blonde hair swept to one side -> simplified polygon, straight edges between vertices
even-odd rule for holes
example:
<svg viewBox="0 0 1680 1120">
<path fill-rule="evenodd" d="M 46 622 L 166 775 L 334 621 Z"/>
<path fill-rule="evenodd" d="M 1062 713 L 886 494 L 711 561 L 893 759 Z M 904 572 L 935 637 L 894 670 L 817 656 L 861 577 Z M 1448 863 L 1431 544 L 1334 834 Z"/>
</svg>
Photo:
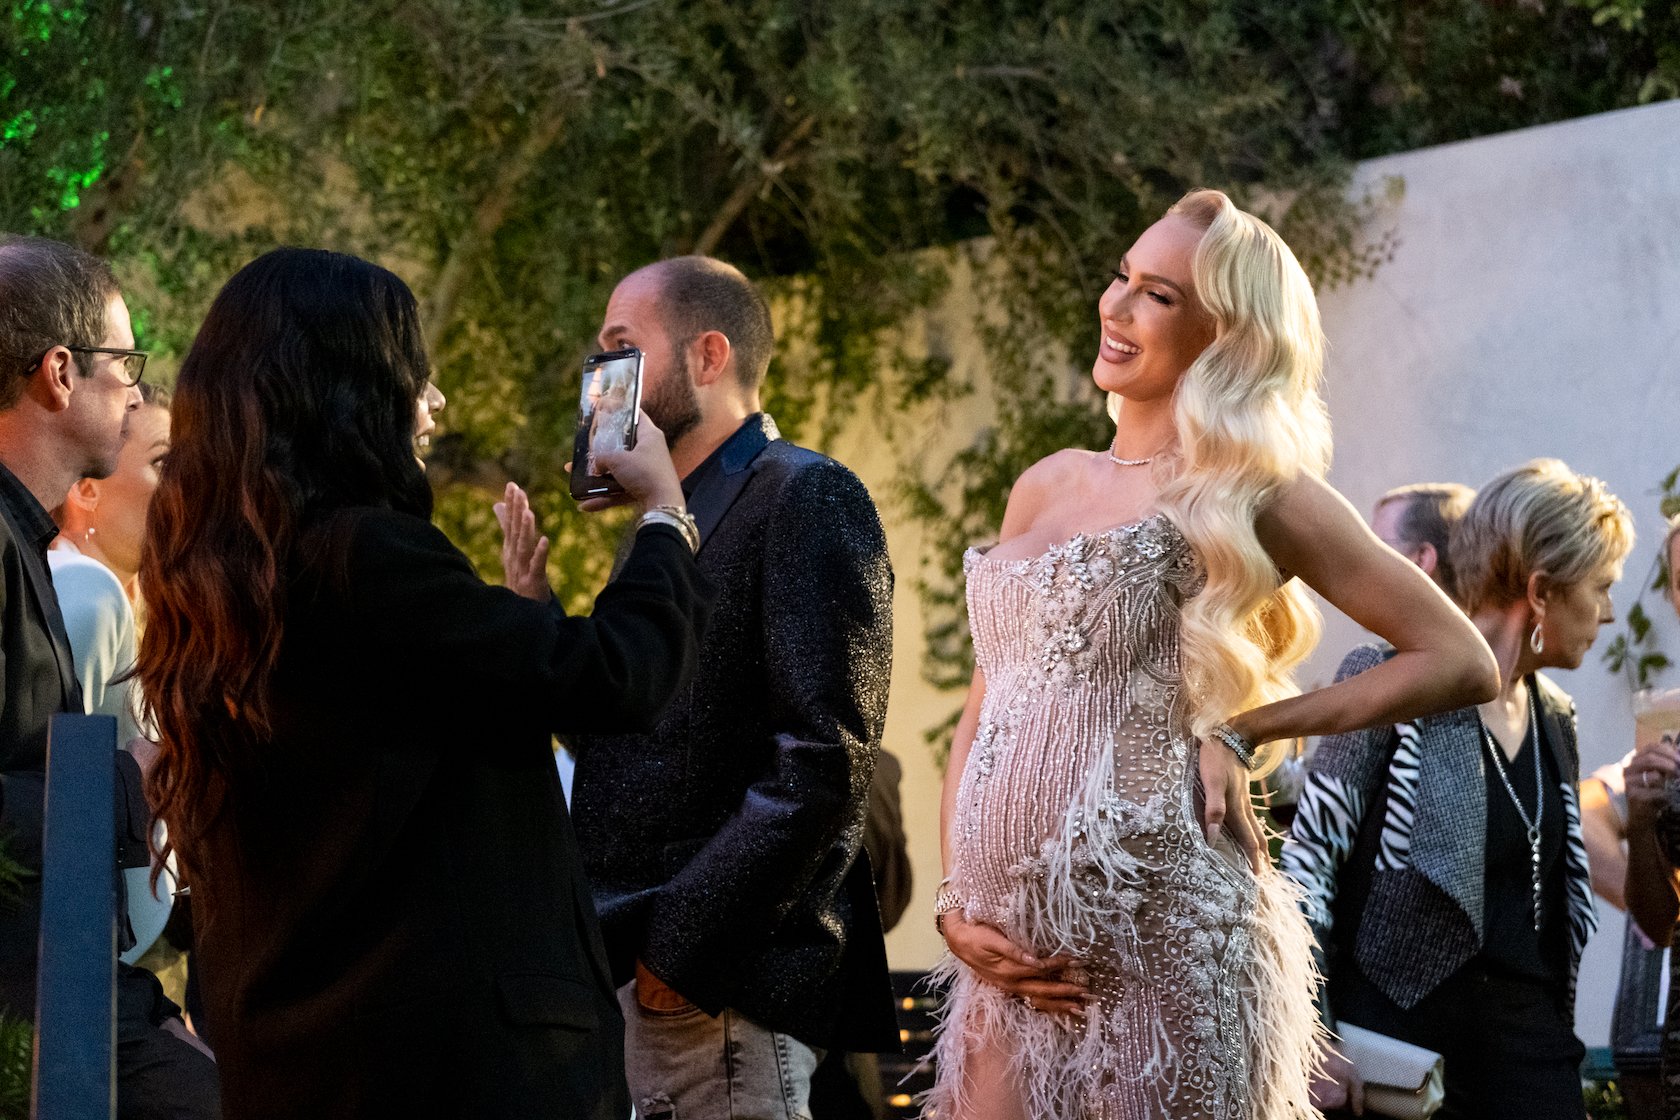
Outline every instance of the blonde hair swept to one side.
<svg viewBox="0 0 1680 1120">
<path fill-rule="evenodd" d="M 1623 562 L 1634 544 L 1634 520 L 1625 505 L 1596 477 L 1578 474 L 1560 460 L 1543 457 L 1504 472 L 1482 488 L 1453 532 L 1452 549 L 1458 565 L 1456 590 L 1467 612 L 1503 606 L 1526 598 L 1530 575 L 1543 572 L 1555 585 L 1568 586 L 1588 578 L 1607 564 Z"/>
<path fill-rule="evenodd" d="M 1190 544 L 1205 570 L 1205 585 L 1185 606 L 1182 617 L 1181 662 L 1190 702 L 1191 732 L 1205 739 L 1213 726 L 1239 712 L 1296 693 L 1291 672 L 1316 644 L 1322 624 L 1318 610 L 1296 580 L 1280 584 L 1279 571 L 1256 536 L 1255 516 L 1281 486 L 1304 473 L 1322 479 L 1329 466 L 1331 440 L 1328 413 L 1320 392 L 1325 344 L 1312 285 L 1288 246 L 1265 222 L 1239 209 L 1222 191 L 1200 190 L 1189 193 L 1168 211 L 1205 229 L 1193 258 L 1192 280 L 1198 300 L 1215 321 L 1215 339 L 1188 367 L 1175 392 L 1175 416 L 1182 469 L 1164 486 L 1160 506 Z M 1273 768 L 1284 757 L 1284 743 L 1261 748 L 1260 773 Z"/>
</svg>

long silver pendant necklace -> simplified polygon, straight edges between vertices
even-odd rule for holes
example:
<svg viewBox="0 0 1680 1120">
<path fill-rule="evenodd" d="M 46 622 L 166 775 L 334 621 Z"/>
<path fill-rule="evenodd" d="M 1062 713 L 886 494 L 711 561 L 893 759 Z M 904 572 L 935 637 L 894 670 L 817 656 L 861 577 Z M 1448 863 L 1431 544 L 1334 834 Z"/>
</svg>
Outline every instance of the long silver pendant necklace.
<svg viewBox="0 0 1680 1120">
<path fill-rule="evenodd" d="M 1542 912 L 1541 829 L 1545 801 L 1538 730 L 1538 720 L 1533 688 L 1530 684 L 1529 689 L 1530 726 L 1529 735 L 1534 757 L 1536 798 L 1535 814 L 1532 821 L 1521 803 L 1507 774 L 1502 751 L 1485 722 L 1479 721 L 1484 741 L 1499 777 L 1525 827 L 1530 853 L 1534 929 L 1539 932 L 1542 926 Z"/>
</svg>

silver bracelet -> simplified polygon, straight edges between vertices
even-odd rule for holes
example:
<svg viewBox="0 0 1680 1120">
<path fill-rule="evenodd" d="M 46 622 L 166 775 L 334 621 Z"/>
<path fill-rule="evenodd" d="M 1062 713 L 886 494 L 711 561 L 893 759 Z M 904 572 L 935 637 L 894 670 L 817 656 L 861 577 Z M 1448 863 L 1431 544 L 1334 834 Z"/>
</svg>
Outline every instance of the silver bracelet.
<svg viewBox="0 0 1680 1120">
<path fill-rule="evenodd" d="M 1233 728 L 1227 723 L 1221 723 L 1213 727 L 1210 734 L 1226 746 L 1243 764 L 1245 768 L 1251 771 L 1257 768 L 1258 754 L 1255 744 Z"/>
<path fill-rule="evenodd" d="M 966 899 L 949 885 L 949 880 L 941 883 L 936 893 L 934 905 L 934 918 L 936 930 L 943 937 L 942 921 L 945 915 L 950 912 L 963 909 L 966 905 Z"/>
<path fill-rule="evenodd" d="M 697 553 L 701 543 L 698 527 L 693 517 L 682 507 L 670 505 L 662 505 L 651 508 L 642 514 L 637 525 L 638 529 L 651 524 L 662 524 L 672 527 L 680 533 L 692 552 Z"/>
</svg>

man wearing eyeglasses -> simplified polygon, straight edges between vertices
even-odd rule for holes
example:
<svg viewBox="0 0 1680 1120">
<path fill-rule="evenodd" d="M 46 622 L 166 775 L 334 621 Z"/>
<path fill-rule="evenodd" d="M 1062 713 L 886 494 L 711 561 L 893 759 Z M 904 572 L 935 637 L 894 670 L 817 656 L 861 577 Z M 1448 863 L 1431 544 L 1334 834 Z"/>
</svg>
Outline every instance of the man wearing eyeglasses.
<svg viewBox="0 0 1680 1120">
<path fill-rule="evenodd" d="M 9 905 L 0 905 L 0 1012 L 33 1020 L 40 927 L 42 818 L 48 724 L 53 713 L 84 711 L 83 698 L 45 557 L 57 529 L 48 511 L 62 503 L 79 477 L 106 478 L 115 469 L 129 413 L 138 408 L 145 353 L 135 349 L 130 317 L 114 276 L 104 261 L 72 247 L 40 238 L 0 238 L 0 658 L 0 844 L 26 874 Z M 118 966 L 118 1117 L 214 1117 L 219 1112 L 214 1065 L 186 1038 L 175 1008 L 149 972 Z M 128 820 L 118 862 L 144 862 L 148 821 L 135 757 L 117 752 L 118 821 Z M 119 921 L 119 942 L 133 943 L 125 921 Z"/>
</svg>

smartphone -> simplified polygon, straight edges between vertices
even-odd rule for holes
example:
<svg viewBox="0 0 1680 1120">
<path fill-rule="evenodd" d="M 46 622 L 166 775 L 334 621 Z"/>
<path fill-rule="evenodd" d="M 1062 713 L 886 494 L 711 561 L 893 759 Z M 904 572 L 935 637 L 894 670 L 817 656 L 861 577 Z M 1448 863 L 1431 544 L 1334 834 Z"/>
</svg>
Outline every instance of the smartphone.
<svg viewBox="0 0 1680 1120">
<path fill-rule="evenodd" d="M 595 467 L 594 454 L 601 451 L 634 448 L 636 444 L 637 420 L 641 402 L 643 357 L 639 348 L 630 348 L 594 354 L 584 360 L 578 422 L 574 438 L 570 491 L 575 500 L 621 493 L 623 489 L 611 476 Z"/>
</svg>

